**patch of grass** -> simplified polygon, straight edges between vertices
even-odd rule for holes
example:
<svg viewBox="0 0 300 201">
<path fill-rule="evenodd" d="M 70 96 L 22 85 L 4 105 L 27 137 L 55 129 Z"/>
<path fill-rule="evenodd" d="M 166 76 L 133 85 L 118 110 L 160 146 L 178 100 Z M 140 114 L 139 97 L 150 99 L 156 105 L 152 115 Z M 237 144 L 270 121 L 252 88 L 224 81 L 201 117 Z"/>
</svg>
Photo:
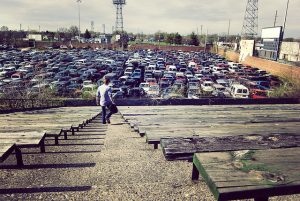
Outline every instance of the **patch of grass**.
<svg viewBox="0 0 300 201">
<path fill-rule="evenodd" d="M 294 80 L 287 78 L 281 78 L 282 84 L 278 87 L 269 92 L 269 97 L 274 98 L 300 98 L 300 83 L 298 80 Z"/>
<path fill-rule="evenodd" d="M 82 99 L 87 100 L 94 100 L 95 98 L 95 96 L 96 92 L 83 92 L 81 96 Z"/>
<path fill-rule="evenodd" d="M 256 171 L 260 171 L 269 172 L 272 170 L 270 168 L 263 164 L 249 164 L 249 160 L 241 160 L 242 164 L 243 162 L 243 167 L 239 169 L 244 172 Z"/>
<path fill-rule="evenodd" d="M 253 155 L 254 157 L 255 151 L 253 150 L 248 151 L 245 155 L 244 153 L 244 156 L 240 159 L 243 160 L 253 160 L 254 159 Z"/>
</svg>

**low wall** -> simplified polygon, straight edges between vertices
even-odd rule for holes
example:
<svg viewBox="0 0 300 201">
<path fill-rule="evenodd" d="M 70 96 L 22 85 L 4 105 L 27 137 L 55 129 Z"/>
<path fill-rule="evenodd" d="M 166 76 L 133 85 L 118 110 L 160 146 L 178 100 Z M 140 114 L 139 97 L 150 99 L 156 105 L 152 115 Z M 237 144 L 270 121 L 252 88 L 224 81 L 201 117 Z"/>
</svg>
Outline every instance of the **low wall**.
<svg viewBox="0 0 300 201">
<path fill-rule="evenodd" d="M 226 53 L 226 57 L 229 61 L 230 60 L 234 62 L 237 62 L 238 64 L 239 60 L 240 54 L 236 52 L 232 51 L 227 51 Z"/>
<path fill-rule="evenodd" d="M 157 50 L 170 51 L 174 50 L 178 51 L 180 50 L 185 52 L 192 51 L 198 52 L 200 51 L 204 51 L 205 49 L 204 47 L 194 46 L 175 46 L 169 45 L 167 46 L 163 45 L 163 46 L 148 44 L 133 44 L 135 45 L 131 45 L 127 48 L 130 50 L 137 50 L 144 49 Z"/>
<path fill-rule="evenodd" d="M 246 65 L 253 66 L 271 73 L 271 74 L 276 75 L 282 77 L 284 77 L 297 82 L 300 82 L 300 69 L 299 67 L 286 64 L 279 63 L 274 61 L 263 59 L 261 58 L 248 56 L 242 63 Z M 218 48 L 217 54 L 224 56 L 227 59 L 235 62 L 239 62 L 239 58 L 240 54 L 236 52 L 228 50 L 226 50 L 222 48 Z"/>
<path fill-rule="evenodd" d="M 299 82 L 300 80 L 300 69 L 299 67 L 280 63 L 268 60 L 255 57 L 252 57 L 248 56 L 243 63 L 244 64 L 256 67 L 271 73 L 271 74 L 286 78 Z"/>
<path fill-rule="evenodd" d="M 120 106 L 130 106 L 157 105 L 239 105 L 260 104 L 297 104 L 299 103 L 299 99 L 295 98 L 278 98 L 256 99 L 230 99 L 210 98 L 205 98 L 201 99 L 144 99 L 128 100 L 119 100 L 115 103 Z"/>
<path fill-rule="evenodd" d="M 115 101 L 118 106 L 138 106 L 149 105 L 153 106 L 158 105 L 237 105 L 258 104 L 297 104 L 299 103 L 299 99 L 295 98 L 278 98 L 256 99 L 226 99 L 214 98 L 192 99 L 153 99 L 142 98 L 138 99 L 119 99 Z M 65 102 L 65 106 L 95 106 L 96 104 L 95 100 L 69 100 Z"/>
<path fill-rule="evenodd" d="M 42 41 L 44 42 L 36 42 L 35 44 L 36 48 L 45 48 L 55 46 L 60 47 L 58 46 L 64 45 L 68 47 L 69 48 L 73 47 L 74 48 L 90 48 L 109 49 L 113 49 L 116 47 L 112 44 L 108 44 L 90 43 L 84 43 L 74 42 L 70 43 L 69 41 L 67 42 L 46 42 Z"/>
<path fill-rule="evenodd" d="M 226 58 L 228 60 L 232 60 L 230 61 L 237 62 L 238 64 L 239 60 L 240 54 L 236 52 L 229 50 L 228 50 L 221 48 L 217 48 L 217 52 L 216 53 Z"/>
</svg>

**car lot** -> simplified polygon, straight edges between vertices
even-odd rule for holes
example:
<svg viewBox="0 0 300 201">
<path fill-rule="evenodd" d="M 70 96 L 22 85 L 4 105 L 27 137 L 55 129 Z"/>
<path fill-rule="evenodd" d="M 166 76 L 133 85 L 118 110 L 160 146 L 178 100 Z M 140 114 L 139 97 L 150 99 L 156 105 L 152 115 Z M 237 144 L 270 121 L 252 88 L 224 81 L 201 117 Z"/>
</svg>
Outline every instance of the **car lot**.
<svg viewBox="0 0 300 201">
<path fill-rule="evenodd" d="M 189 98 L 215 97 L 222 98 L 266 98 L 272 90 L 281 84 L 279 78 L 271 75 L 255 67 L 247 66 L 226 60 L 220 56 L 211 53 L 203 52 L 161 51 L 142 50 L 133 52 L 129 51 L 98 50 L 86 49 L 76 49 L 66 50 L 52 49 L 43 51 L 33 50 L 24 51 L 14 50 L 4 50 L 0 51 L 0 92 L 4 96 L 12 92 L 21 91 L 34 95 L 46 90 L 53 92 L 58 96 L 71 97 L 81 97 L 88 93 L 92 97 L 98 85 L 100 85 L 104 76 L 110 77 L 112 81 L 110 85 L 113 90 L 113 97 L 118 98 L 139 97 L 162 98 L 170 98 L 174 97 Z"/>
</svg>

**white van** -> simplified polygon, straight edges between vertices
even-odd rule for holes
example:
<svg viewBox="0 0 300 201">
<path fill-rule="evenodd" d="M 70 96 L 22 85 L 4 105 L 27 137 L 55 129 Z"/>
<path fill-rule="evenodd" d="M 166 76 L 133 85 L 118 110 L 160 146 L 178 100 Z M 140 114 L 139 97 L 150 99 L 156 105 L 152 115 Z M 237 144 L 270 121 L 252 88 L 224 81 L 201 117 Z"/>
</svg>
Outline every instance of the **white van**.
<svg viewBox="0 0 300 201">
<path fill-rule="evenodd" d="M 230 92 L 233 98 L 249 98 L 249 89 L 243 85 L 239 84 L 233 84 L 232 86 L 231 84 Z"/>
</svg>

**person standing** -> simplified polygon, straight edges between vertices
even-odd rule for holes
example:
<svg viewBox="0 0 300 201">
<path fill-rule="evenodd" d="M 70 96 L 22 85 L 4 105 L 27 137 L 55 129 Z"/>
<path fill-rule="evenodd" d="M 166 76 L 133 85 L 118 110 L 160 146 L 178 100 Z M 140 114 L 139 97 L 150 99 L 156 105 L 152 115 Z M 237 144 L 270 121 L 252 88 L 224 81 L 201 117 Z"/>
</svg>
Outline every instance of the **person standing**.
<svg viewBox="0 0 300 201">
<path fill-rule="evenodd" d="M 113 113 L 110 110 L 108 114 L 106 114 L 106 108 L 113 104 L 112 93 L 111 88 L 108 86 L 110 82 L 110 79 L 108 78 L 104 78 L 104 83 L 100 86 L 98 87 L 96 97 L 97 105 L 101 104 L 100 105 L 102 108 L 102 123 L 105 124 L 107 123 L 110 124 L 110 118 Z"/>
</svg>

